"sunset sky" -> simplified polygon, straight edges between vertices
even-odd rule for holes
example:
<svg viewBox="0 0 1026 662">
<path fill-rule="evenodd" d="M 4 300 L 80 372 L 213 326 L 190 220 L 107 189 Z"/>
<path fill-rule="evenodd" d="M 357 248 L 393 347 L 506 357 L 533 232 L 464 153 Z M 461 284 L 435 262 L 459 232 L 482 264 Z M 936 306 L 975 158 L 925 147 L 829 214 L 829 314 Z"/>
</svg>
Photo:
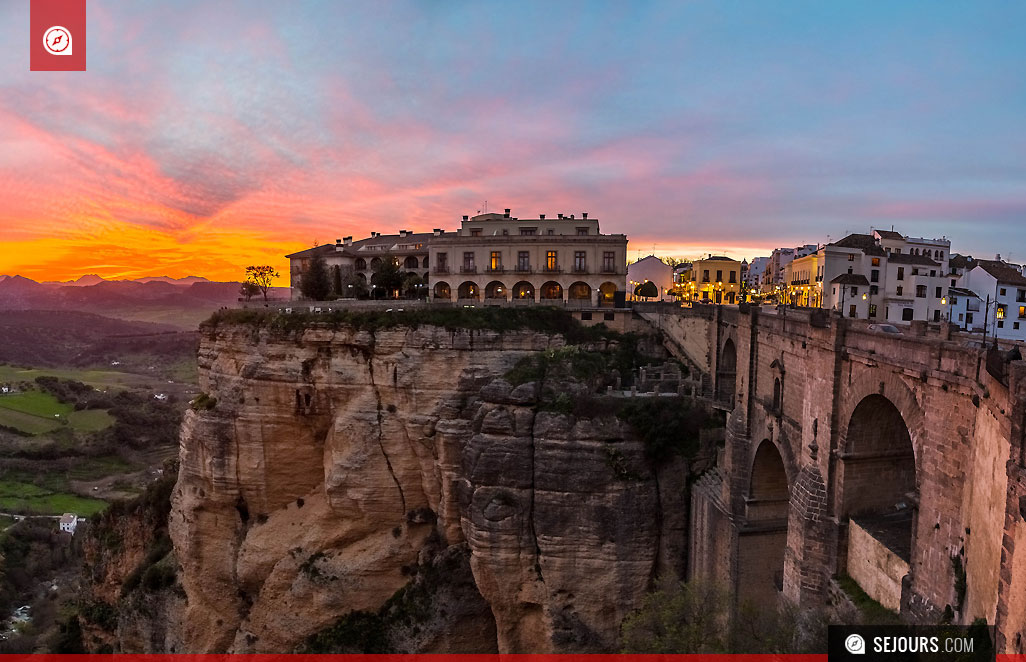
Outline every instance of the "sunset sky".
<svg viewBox="0 0 1026 662">
<path fill-rule="evenodd" d="M 346 235 L 456 227 L 461 215 L 511 207 L 515 216 L 589 212 L 606 232 L 628 233 L 631 253 L 688 256 L 713 251 L 751 258 L 778 246 L 822 242 L 876 226 L 918 236 L 948 236 L 955 252 L 1026 259 L 1026 3 L 1018 2 L 499 2 L 313 2 L 88 0 L 88 72 L 29 72 L 29 0 L 0 0 L 0 273 L 64 281 L 88 272 L 111 278 L 163 275 L 239 280 L 246 264 L 271 263 L 286 271 L 285 253 Z"/>
</svg>

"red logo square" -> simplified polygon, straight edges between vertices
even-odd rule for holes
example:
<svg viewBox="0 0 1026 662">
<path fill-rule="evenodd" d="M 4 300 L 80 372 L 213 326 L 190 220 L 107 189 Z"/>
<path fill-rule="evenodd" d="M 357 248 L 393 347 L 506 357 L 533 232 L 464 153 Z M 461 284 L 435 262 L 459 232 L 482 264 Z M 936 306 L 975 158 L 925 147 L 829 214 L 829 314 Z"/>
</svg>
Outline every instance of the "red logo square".
<svg viewBox="0 0 1026 662">
<path fill-rule="evenodd" d="M 30 11 L 30 71 L 86 71 L 86 0 L 31 0 Z"/>
</svg>

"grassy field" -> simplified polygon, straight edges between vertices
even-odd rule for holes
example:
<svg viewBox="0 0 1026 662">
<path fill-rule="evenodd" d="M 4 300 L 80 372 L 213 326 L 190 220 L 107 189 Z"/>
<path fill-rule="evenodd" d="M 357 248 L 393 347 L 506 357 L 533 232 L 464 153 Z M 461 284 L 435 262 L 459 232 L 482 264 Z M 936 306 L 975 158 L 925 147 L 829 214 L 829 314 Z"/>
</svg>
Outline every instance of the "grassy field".
<svg viewBox="0 0 1026 662">
<path fill-rule="evenodd" d="M 39 435 L 54 431 L 66 424 L 76 431 L 85 432 L 93 432 L 105 429 L 114 423 L 114 418 L 105 410 L 87 410 L 75 411 L 71 405 L 59 402 L 52 394 L 36 391 L 25 391 L 8 395 L 0 395 L 0 425 L 19 430 L 30 435 Z"/>
<path fill-rule="evenodd" d="M 105 509 L 108 503 L 100 500 L 82 497 L 69 493 L 51 491 L 44 487 L 3 478 L 0 482 L 0 511 L 5 512 L 40 514 L 59 514 L 70 512 L 83 516 L 89 516 Z"/>
<path fill-rule="evenodd" d="M 155 377 L 117 371 L 82 369 L 74 369 L 26 368 L 8 365 L 0 364 L 0 383 L 33 382 L 38 376 L 49 376 L 65 379 L 79 381 L 94 387 L 102 389 L 113 387 L 127 388 L 138 387 L 146 387 L 158 381 Z"/>
<path fill-rule="evenodd" d="M 96 432 L 107 428 L 114 424 L 115 420 L 106 410 L 100 410 L 85 410 L 73 411 L 68 414 L 68 420 L 70 425 L 75 429 L 84 432 Z"/>
</svg>

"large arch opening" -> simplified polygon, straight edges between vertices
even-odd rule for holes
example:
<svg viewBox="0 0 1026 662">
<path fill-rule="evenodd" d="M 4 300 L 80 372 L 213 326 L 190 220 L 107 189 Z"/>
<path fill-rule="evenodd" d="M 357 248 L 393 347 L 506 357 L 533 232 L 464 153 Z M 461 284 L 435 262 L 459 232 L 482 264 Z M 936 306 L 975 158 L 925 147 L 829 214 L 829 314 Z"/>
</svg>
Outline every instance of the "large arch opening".
<svg viewBox="0 0 1026 662">
<path fill-rule="evenodd" d="M 763 440 L 758 447 L 753 461 L 746 504 L 746 521 L 739 538 L 739 577 L 738 588 L 740 600 L 755 606 L 768 608 L 775 607 L 783 587 L 783 578 L 787 537 L 789 498 L 789 484 L 782 456 L 776 446 L 770 440 Z"/>
<path fill-rule="evenodd" d="M 600 285 L 599 290 L 600 293 L 599 300 L 600 305 L 613 305 L 615 300 L 616 285 L 611 282 L 605 282 Z"/>
<path fill-rule="evenodd" d="M 717 366 L 717 398 L 732 405 L 736 394 L 736 377 L 737 357 L 735 344 L 729 337 L 724 344 Z"/>
<path fill-rule="evenodd" d="M 469 281 L 465 281 L 458 287 L 458 299 L 479 299 L 479 289 L 476 283 Z"/>
<path fill-rule="evenodd" d="M 360 257 L 355 260 L 355 270 L 362 271 L 367 269 L 367 263 L 364 258 Z"/>
<path fill-rule="evenodd" d="M 505 285 L 500 281 L 492 281 L 486 285 L 485 294 L 485 299 L 496 299 L 505 301 L 507 297 L 507 293 Z"/>
<path fill-rule="evenodd" d="M 554 281 L 548 281 L 541 286 L 541 299 L 546 300 L 563 300 L 563 290 L 561 285 Z"/>
<path fill-rule="evenodd" d="M 434 297 L 437 299 L 451 300 L 451 290 L 450 286 L 447 282 L 441 281 L 436 283 L 433 289 Z"/>
<path fill-rule="evenodd" d="M 405 258 L 403 263 L 403 267 L 408 270 L 413 270 L 419 268 L 419 261 L 417 257 L 413 256 L 409 256 Z"/>
<path fill-rule="evenodd" d="M 529 300 L 533 301 L 535 298 L 535 292 L 533 284 L 527 281 L 518 281 L 513 287 L 513 299 L 522 300 Z"/>
<path fill-rule="evenodd" d="M 887 398 L 877 393 L 862 399 L 854 409 L 845 433 L 839 476 L 842 492 L 839 502 L 839 515 L 848 521 L 848 540 L 845 567 L 848 573 L 871 597 L 892 609 L 900 609 L 902 577 L 910 570 L 918 504 L 915 453 L 909 428 L 897 407 Z M 877 564 L 867 560 L 889 556 L 894 560 L 886 565 L 886 571 L 881 573 Z"/>
<path fill-rule="evenodd" d="M 588 284 L 580 281 L 578 281 L 571 284 L 568 291 L 568 296 L 570 300 L 587 301 L 591 300 L 592 289 Z"/>
</svg>

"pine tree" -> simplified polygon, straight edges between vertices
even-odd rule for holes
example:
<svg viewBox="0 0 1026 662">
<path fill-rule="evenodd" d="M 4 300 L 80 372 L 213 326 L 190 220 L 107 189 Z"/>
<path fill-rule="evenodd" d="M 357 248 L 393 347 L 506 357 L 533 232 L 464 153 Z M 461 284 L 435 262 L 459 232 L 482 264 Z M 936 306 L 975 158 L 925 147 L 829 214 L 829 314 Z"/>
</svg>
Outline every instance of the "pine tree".
<svg viewBox="0 0 1026 662">
<path fill-rule="evenodd" d="M 301 292 L 305 298 L 316 301 L 325 301 L 331 293 L 331 280 L 325 259 L 321 256 L 317 256 L 312 259 L 309 267 L 302 275 L 300 285 Z"/>
</svg>

